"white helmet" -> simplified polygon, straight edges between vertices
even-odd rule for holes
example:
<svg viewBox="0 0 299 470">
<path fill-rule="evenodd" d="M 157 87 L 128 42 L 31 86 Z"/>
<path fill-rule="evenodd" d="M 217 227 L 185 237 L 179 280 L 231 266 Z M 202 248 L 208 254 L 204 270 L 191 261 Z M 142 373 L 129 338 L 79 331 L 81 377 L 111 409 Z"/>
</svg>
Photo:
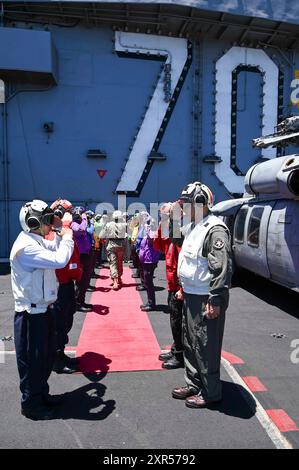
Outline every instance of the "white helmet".
<svg viewBox="0 0 299 470">
<path fill-rule="evenodd" d="M 207 206 L 210 210 L 213 205 L 214 199 L 213 194 L 209 187 L 198 181 L 188 184 L 182 191 L 181 195 L 179 199 L 182 203 L 200 203 Z"/>
<path fill-rule="evenodd" d="M 123 219 L 123 213 L 119 210 L 115 210 L 112 215 L 112 218 L 115 220 L 116 219 L 120 220 Z"/>
<path fill-rule="evenodd" d="M 41 200 L 34 200 L 27 203 L 21 208 L 19 215 L 19 220 L 23 230 L 26 232 L 30 232 L 32 230 L 36 230 L 40 228 L 42 224 L 49 225 L 53 225 L 54 221 L 54 211 L 49 207 L 47 203 Z"/>
</svg>

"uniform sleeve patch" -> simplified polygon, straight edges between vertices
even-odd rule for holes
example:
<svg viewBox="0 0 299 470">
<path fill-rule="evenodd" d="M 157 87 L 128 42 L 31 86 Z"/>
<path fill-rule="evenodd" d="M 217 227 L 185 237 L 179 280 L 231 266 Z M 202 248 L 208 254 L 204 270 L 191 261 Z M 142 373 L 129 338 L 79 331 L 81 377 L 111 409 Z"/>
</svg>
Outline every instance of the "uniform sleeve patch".
<svg viewBox="0 0 299 470">
<path fill-rule="evenodd" d="M 218 238 L 214 241 L 213 246 L 214 248 L 219 250 L 223 248 L 225 244 L 223 240 L 219 238 Z"/>
</svg>

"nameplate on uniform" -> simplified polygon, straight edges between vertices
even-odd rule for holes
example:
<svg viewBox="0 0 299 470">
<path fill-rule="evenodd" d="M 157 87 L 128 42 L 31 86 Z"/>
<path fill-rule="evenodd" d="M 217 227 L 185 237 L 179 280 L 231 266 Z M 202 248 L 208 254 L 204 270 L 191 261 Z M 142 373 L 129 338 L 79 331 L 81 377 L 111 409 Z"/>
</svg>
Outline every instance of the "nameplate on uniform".
<svg viewBox="0 0 299 470">
<path fill-rule="evenodd" d="M 77 269 L 78 266 L 77 263 L 70 263 L 69 265 L 69 269 L 72 270 L 73 269 Z"/>
</svg>

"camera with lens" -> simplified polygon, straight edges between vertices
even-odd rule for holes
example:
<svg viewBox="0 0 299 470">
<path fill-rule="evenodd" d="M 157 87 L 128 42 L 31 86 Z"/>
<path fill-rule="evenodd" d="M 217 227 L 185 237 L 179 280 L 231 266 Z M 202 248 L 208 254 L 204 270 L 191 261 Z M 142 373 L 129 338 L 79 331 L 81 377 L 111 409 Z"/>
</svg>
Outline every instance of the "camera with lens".
<svg viewBox="0 0 299 470">
<path fill-rule="evenodd" d="M 94 211 L 90 210 L 88 210 L 85 212 L 88 219 L 89 220 L 91 220 L 94 216 L 95 215 Z"/>
<path fill-rule="evenodd" d="M 54 213 L 54 215 L 60 218 L 61 220 L 66 212 L 66 209 L 61 205 L 59 205 L 55 208 Z"/>
<path fill-rule="evenodd" d="M 82 215 L 85 211 L 85 208 L 81 206 L 76 206 L 72 211 L 72 213 L 73 221 L 78 222 L 80 223 L 82 219 Z"/>
</svg>

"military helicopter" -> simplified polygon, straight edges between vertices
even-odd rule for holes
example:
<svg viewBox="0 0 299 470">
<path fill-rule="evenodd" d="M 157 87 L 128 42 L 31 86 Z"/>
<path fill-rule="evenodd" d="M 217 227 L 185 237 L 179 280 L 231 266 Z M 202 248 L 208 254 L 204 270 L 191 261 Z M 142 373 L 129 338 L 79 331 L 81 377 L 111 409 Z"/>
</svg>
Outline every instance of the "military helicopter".
<svg viewBox="0 0 299 470">
<path fill-rule="evenodd" d="M 251 167 L 246 174 L 244 183 L 245 187 L 243 198 L 229 200 L 221 202 L 214 206 L 213 213 L 222 216 L 231 230 L 234 261 L 236 269 L 245 269 L 295 291 L 299 291 L 299 154 L 293 154 L 258 163 Z M 253 146 L 261 148 L 281 146 L 292 144 L 299 145 L 299 116 L 287 118 L 279 124 L 273 134 L 258 138 L 253 140 Z"/>
</svg>

